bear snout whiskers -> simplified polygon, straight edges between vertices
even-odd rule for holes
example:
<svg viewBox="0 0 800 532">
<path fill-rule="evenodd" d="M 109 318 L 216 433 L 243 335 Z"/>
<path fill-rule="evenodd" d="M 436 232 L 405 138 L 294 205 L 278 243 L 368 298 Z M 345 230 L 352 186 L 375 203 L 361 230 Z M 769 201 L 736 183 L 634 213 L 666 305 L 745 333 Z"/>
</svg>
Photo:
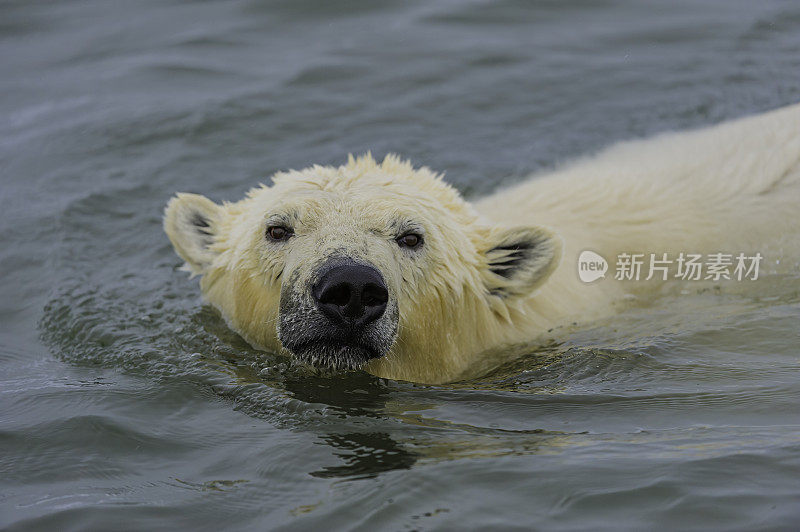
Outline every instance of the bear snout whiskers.
<svg viewBox="0 0 800 532">
<path fill-rule="evenodd" d="M 373 267 L 349 261 L 334 266 L 324 272 L 312 288 L 311 293 L 317 307 L 335 326 L 351 330 L 358 330 L 380 318 L 386 310 L 389 295 L 382 276 L 378 270 Z"/>
<path fill-rule="evenodd" d="M 344 369 L 358 369 L 371 360 L 385 356 L 393 346 L 398 326 L 398 310 L 395 300 L 391 298 L 382 273 L 374 266 L 338 256 L 327 259 L 314 273 L 310 285 L 294 279 L 293 289 L 288 287 L 282 291 L 278 335 L 282 347 L 289 351 L 295 359 L 313 366 Z"/>
</svg>

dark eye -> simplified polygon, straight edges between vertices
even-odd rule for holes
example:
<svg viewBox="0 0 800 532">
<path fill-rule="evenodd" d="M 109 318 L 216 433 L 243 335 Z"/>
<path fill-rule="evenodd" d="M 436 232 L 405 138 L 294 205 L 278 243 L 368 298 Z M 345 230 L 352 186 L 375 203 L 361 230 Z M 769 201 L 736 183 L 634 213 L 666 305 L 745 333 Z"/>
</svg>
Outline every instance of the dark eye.
<svg viewBox="0 0 800 532">
<path fill-rule="evenodd" d="M 291 237 L 293 233 L 291 229 L 283 226 L 275 225 L 277 226 L 269 226 L 267 229 L 266 234 L 268 238 L 274 241 L 284 241 Z"/>
<path fill-rule="evenodd" d="M 422 245 L 423 239 L 421 235 L 414 233 L 409 233 L 397 238 L 397 242 L 400 247 L 404 247 L 408 248 L 413 249 L 417 248 Z"/>
</svg>

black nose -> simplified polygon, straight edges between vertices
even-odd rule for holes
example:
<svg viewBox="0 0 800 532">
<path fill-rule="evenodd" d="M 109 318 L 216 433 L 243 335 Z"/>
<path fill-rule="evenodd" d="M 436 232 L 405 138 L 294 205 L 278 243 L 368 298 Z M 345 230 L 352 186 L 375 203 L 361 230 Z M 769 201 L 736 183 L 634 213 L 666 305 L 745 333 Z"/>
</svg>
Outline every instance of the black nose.
<svg viewBox="0 0 800 532">
<path fill-rule="evenodd" d="M 361 327 L 381 317 L 385 311 L 388 299 L 388 292 L 381 275 L 375 268 L 355 263 L 350 263 L 336 266 L 326 271 L 312 289 L 312 295 L 319 309 L 330 319 L 338 325 L 348 327 Z"/>
</svg>

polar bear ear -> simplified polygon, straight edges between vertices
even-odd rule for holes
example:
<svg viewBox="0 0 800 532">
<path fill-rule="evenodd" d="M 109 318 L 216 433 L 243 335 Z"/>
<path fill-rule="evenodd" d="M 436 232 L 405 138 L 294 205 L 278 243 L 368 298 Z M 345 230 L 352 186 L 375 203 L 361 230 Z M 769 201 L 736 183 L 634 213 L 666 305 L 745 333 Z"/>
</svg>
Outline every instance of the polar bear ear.
<svg viewBox="0 0 800 532">
<path fill-rule="evenodd" d="M 164 213 L 164 229 L 170 240 L 177 254 L 186 261 L 187 269 L 195 275 L 204 273 L 217 254 L 209 248 L 215 241 L 219 227 L 221 212 L 221 207 L 205 197 L 197 194 L 179 193 L 169 201 Z"/>
<path fill-rule="evenodd" d="M 490 294 L 504 298 L 528 296 L 546 280 L 558 264 L 561 257 L 561 239 L 549 230 L 540 227 L 496 228 L 490 229 L 483 255 L 486 260 L 487 269 L 485 278 Z"/>
</svg>

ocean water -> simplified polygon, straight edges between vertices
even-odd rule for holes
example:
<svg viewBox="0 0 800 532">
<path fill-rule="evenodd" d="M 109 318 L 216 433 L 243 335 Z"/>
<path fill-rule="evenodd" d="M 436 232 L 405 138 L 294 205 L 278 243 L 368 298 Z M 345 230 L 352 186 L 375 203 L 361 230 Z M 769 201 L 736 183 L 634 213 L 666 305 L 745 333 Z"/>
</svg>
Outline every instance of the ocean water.
<svg viewBox="0 0 800 532">
<path fill-rule="evenodd" d="M 440 171 L 470 199 L 620 140 L 710 124 L 800 101 L 800 3 L 774 0 L 642 1 L 406 1 L 234 0 L 221 2 L 86 0 L 0 3 L 0 398 L 0 527 L 13 530 L 194 529 L 525 529 L 576 530 L 663 529 L 792 530 L 800 521 L 800 279 L 793 275 L 771 279 L 764 294 L 734 294 L 711 290 L 671 297 L 651 308 L 635 309 L 543 348 L 520 351 L 518 359 L 472 382 L 433 387 L 383 380 L 358 372 L 339 375 L 314 374 L 275 355 L 253 351 L 201 301 L 196 282 L 187 278 L 161 229 L 161 209 L 176 190 L 203 193 L 215 200 L 233 200 L 280 169 L 343 162 L 348 153 L 397 153 Z"/>
</svg>

